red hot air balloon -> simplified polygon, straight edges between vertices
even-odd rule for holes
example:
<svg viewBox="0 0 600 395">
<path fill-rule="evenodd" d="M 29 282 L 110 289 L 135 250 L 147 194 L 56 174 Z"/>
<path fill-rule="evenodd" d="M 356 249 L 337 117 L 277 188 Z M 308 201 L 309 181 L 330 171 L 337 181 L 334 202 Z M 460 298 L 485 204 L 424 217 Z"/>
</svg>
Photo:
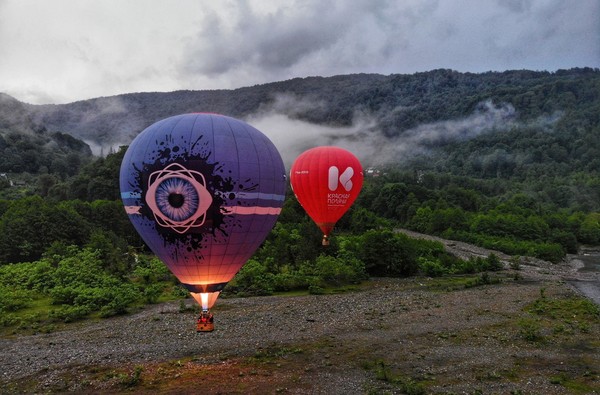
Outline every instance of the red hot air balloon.
<svg viewBox="0 0 600 395">
<path fill-rule="evenodd" d="M 248 124 L 230 117 L 213 114 L 184 114 L 159 121 L 143 131 L 133 140 L 124 156 L 120 172 L 120 186 L 123 203 L 132 223 L 145 242 L 183 284 L 202 307 L 202 313 L 197 325 L 198 331 L 213 330 L 212 316 L 209 312 L 221 291 L 262 243 L 274 225 L 283 204 L 286 186 L 284 164 L 276 148 L 266 136 Z"/>
<path fill-rule="evenodd" d="M 363 172 L 361 164 L 352 153 L 339 147 L 324 146 L 307 150 L 296 159 L 291 168 L 290 175 L 290 181 L 293 191 L 302 207 L 323 232 L 323 245 L 329 245 L 329 236 L 336 223 L 355 201 L 361 189 L 363 181 Z"/>
</svg>

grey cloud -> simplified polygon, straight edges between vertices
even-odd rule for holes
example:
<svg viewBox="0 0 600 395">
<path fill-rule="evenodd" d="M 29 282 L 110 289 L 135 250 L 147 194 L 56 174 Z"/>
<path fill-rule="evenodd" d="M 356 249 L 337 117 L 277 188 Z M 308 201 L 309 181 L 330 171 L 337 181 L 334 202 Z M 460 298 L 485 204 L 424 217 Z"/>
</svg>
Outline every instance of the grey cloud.
<svg viewBox="0 0 600 395">
<path fill-rule="evenodd" d="M 428 19 L 437 7 L 437 1 L 422 1 L 403 3 L 392 1 L 371 1 L 365 0 L 324 2 L 317 0 L 297 2 L 288 7 L 282 7 L 273 13 L 259 14 L 246 7 L 243 11 L 232 14 L 226 24 L 216 13 L 207 13 L 196 35 L 189 38 L 187 50 L 188 54 L 181 65 L 183 72 L 204 73 L 216 76 L 240 69 L 258 70 L 263 73 L 302 72 L 302 75 L 329 75 L 337 73 L 331 70 L 346 70 L 341 73 L 361 72 L 365 68 L 378 68 L 383 63 L 395 61 L 399 51 L 409 46 L 415 31 L 429 25 Z"/>
<path fill-rule="evenodd" d="M 0 0 L 0 91 L 31 102 L 64 102 L 129 92 L 188 89 L 228 89 L 305 76 L 326 76 L 354 73 L 407 74 L 441 68 L 472 72 L 513 69 L 554 70 L 573 67 L 600 67 L 600 2 L 596 0 L 497 0 L 484 2 L 472 0 L 331 0 L 300 0 L 283 2 L 239 1 L 198 2 L 194 0 L 171 2 L 139 0 L 121 4 L 114 0 L 82 4 L 75 0 L 63 0 L 61 9 L 41 1 L 34 9 L 22 0 Z"/>
<path fill-rule="evenodd" d="M 502 7 L 504 7 L 515 13 L 519 13 L 530 10 L 532 6 L 533 0 L 498 0 L 497 3 Z"/>
<path fill-rule="evenodd" d="M 206 15 L 196 36 L 192 38 L 188 48 L 189 55 L 184 59 L 183 68 L 189 72 L 206 73 L 210 75 L 223 74 L 240 67 L 255 67 L 265 72 L 277 69 L 288 68 L 302 60 L 305 56 L 325 49 L 340 37 L 340 31 L 344 27 L 337 19 L 339 15 L 320 12 L 319 7 L 323 7 L 322 2 L 315 2 L 318 7 L 311 7 L 280 9 L 277 13 L 264 15 L 255 13 L 246 7 L 243 15 L 232 15 L 233 28 L 225 25 L 216 14 L 210 13 Z"/>
</svg>

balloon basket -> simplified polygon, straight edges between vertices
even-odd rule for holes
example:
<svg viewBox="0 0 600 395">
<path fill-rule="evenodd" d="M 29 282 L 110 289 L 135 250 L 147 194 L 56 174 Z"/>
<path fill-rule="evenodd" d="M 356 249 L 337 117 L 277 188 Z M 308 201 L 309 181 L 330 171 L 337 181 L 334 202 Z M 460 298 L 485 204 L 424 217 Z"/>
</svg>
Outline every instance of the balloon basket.
<svg viewBox="0 0 600 395">
<path fill-rule="evenodd" d="M 199 332 L 212 332 L 214 329 L 214 322 L 212 313 L 208 311 L 202 311 L 202 312 L 198 318 L 196 327 L 196 331 Z"/>
<path fill-rule="evenodd" d="M 325 246 L 329 246 L 330 244 L 329 237 L 324 235 L 322 241 L 322 245 Z"/>
</svg>

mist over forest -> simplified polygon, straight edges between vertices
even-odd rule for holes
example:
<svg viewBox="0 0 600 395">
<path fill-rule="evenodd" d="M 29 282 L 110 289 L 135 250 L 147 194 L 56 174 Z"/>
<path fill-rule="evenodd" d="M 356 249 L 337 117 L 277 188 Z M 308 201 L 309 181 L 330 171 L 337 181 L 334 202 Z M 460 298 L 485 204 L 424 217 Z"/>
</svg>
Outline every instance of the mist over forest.
<svg viewBox="0 0 600 395">
<path fill-rule="evenodd" d="M 19 102 L 4 95 L 0 105 L 0 134 L 41 130 L 66 133 L 84 141 L 90 146 L 95 155 L 106 154 L 122 145 L 126 145 L 144 128 L 165 117 L 191 112 L 214 112 L 245 120 L 269 136 L 277 146 L 288 166 L 301 151 L 316 145 L 337 145 L 355 152 L 365 166 L 403 164 L 416 157 L 434 154 L 445 147 L 518 130 L 517 140 L 527 140 L 532 133 L 575 133 L 572 129 L 591 122 L 598 105 L 598 69 L 559 70 L 554 73 L 521 70 L 478 74 L 439 70 L 409 75 L 388 75 L 364 74 L 300 78 L 233 90 L 187 91 L 124 94 L 59 105 L 31 105 Z M 593 125 L 586 125 L 586 129 L 577 133 L 589 133 Z M 513 161 L 527 160 L 525 152 Z"/>
</svg>

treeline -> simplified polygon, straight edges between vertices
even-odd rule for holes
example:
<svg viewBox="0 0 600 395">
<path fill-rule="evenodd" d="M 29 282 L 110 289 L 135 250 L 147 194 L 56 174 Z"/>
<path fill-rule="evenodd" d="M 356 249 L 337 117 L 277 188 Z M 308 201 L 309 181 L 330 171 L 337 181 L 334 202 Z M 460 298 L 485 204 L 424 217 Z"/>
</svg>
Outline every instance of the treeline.
<svg viewBox="0 0 600 395">
<path fill-rule="evenodd" d="M 127 251 L 130 246 L 139 247 L 143 244 L 133 229 L 123 209 L 122 203 L 118 201 L 98 200 L 91 202 L 72 200 L 52 203 L 36 195 L 13 201 L 0 201 L 0 260 L 3 264 L 33 261 L 38 259 L 56 243 L 64 245 L 75 245 L 81 247 L 93 247 L 103 252 L 103 258 L 109 266 L 120 266 L 119 256 Z"/>
<path fill-rule="evenodd" d="M 49 155 L 52 164 L 49 169 L 43 166 L 36 172 L 5 173 L 0 179 L 0 199 L 14 200 L 35 195 L 39 196 L 50 202 L 73 200 L 91 201 L 96 200 L 119 200 L 118 181 L 118 173 L 124 152 L 113 153 L 105 158 L 92 157 L 89 147 L 83 143 L 67 135 L 57 133 L 57 134 L 85 145 L 81 154 L 71 152 L 65 156 L 57 155 Z M 43 147 L 32 145 L 31 150 L 40 152 L 39 157 L 34 163 L 40 163 L 44 155 Z M 17 155 L 15 160 L 22 162 L 26 158 Z M 61 168 L 66 170 L 58 172 L 56 164 L 60 164 Z"/>
<path fill-rule="evenodd" d="M 600 245 L 600 212 L 583 210 L 581 206 L 563 207 L 552 202 L 546 202 L 538 196 L 524 192 L 516 182 L 501 186 L 488 180 L 467 179 L 446 174 L 389 171 L 385 176 L 368 180 L 357 202 L 358 206 L 374 214 L 394 221 L 397 225 L 428 234 L 438 235 L 449 239 L 460 240 L 513 255 L 532 256 L 555 262 L 562 260 L 567 253 L 576 253 L 580 244 Z"/>
<path fill-rule="evenodd" d="M 382 170 L 380 177 L 367 177 L 362 191 L 354 206 L 338 225 L 339 231 L 360 235 L 370 229 L 404 227 L 421 232 L 469 242 L 496 249 L 515 255 L 529 255 L 556 262 L 562 259 L 566 253 L 575 253 L 579 244 L 600 244 L 600 231 L 598 205 L 574 204 L 559 205 L 578 199 L 544 199 L 544 190 L 533 193 L 514 181 L 481 180 L 442 173 L 403 170 L 391 168 Z M 92 240 L 104 239 L 110 244 L 125 251 L 127 246 L 142 248 L 143 244 L 125 214 L 119 199 L 118 176 L 123 150 L 85 166 L 78 175 L 48 187 L 45 194 L 37 193 L 14 200 L 0 200 L 0 263 L 11 263 L 36 260 L 55 242 L 85 246 Z M 316 228 L 297 204 L 287 203 L 278 223 L 295 227 L 295 233 L 304 234 L 316 233 Z M 298 242 L 282 236 L 281 247 L 266 254 L 278 262 L 290 261 L 280 251 L 286 251 Z M 589 181 L 590 193 L 599 194 L 598 182 L 590 175 L 582 178 Z M 289 193 L 287 202 L 296 202 L 293 194 Z"/>
<path fill-rule="evenodd" d="M 70 135 L 58 132 L 49 133 L 44 128 L 32 134 L 27 133 L 11 132 L 4 134 L 0 133 L 0 173 L 13 173 L 52 174 L 63 179 L 77 174 L 82 165 L 89 162 L 92 153 L 88 145 Z"/>
<path fill-rule="evenodd" d="M 367 177 L 363 190 L 351 212 L 343 218 L 338 227 L 354 232 L 372 229 L 380 219 L 385 219 L 395 226 L 402 226 L 422 232 L 463 240 L 490 247 L 495 246 L 511 254 L 531 255 L 557 262 L 567 253 L 575 253 L 579 244 L 600 244 L 598 217 L 600 202 L 600 184 L 597 168 L 585 174 L 576 173 L 561 179 L 558 175 L 553 183 L 546 180 L 523 182 L 513 179 L 480 179 L 427 170 L 405 170 L 395 167 L 380 170 L 380 177 Z M 77 175 L 66 180 L 50 179 L 43 188 L 39 185 L 16 200 L 0 200 L 0 262 L 16 262 L 38 258 L 53 241 L 85 245 L 92 233 L 102 231 L 105 236 L 121 240 L 125 243 L 139 246 L 140 242 L 123 211 L 119 200 L 118 181 L 119 168 L 124 153 L 124 149 L 84 166 Z M 354 215 L 362 216 L 351 227 L 344 224 Z M 296 206 L 295 212 L 305 214 Z M 289 215 L 284 211 L 281 221 Z M 291 194 L 288 200 L 295 201 Z"/>
<path fill-rule="evenodd" d="M 14 200 L 0 200 L 0 324 L 10 328 L 48 330 L 56 324 L 95 315 L 106 316 L 123 313 L 138 305 L 185 296 L 187 291 L 177 286 L 177 281 L 146 247 L 133 228 L 119 200 L 104 199 L 100 200 L 72 199 L 44 198 L 34 194 Z M 278 222 L 266 241 L 226 289 L 224 294 L 259 295 L 300 289 L 319 294 L 329 287 L 337 287 L 358 283 L 371 276 L 408 276 L 419 274 L 432 276 L 499 270 L 502 266 L 496 257 L 463 261 L 447 253 L 441 243 L 412 239 L 393 230 L 396 221 L 379 216 L 358 203 L 340 223 L 331 246 L 323 250 L 320 231 L 305 214 L 289 190 L 288 195 Z M 64 184 L 71 191 L 100 191 L 107 196 L 118 195 L 118 166 L 123 154 L 123 150 L 91 164 L 77 177 Z"/>
<path fill-rule="evenodd" d="M 507 198 L 486 195 L 494 191 L 487 183 L 439 174 L 387 170 L 379 177 L 367 177 L 360 198 L 337 225 L 331 245 L 323 249 L 320 231 L 306 215 L 290 190 L 277 224 L 261 247 L 224 291 L 224 295 L 262 295 L 294 290 L 322 293 L 330 287 L 342 287 L 358 283 L 372 276 L 433 276 L 484 273 L 472 280 L 474 285 L 491 281 L 486 272 L 500 270 L 504 267 L 495 255 L 465 261 L 449 254 L 439 242 L 413 239 L 393 229 L 402 226 L 423 232 L 468 241 L 515 255 L 515 265 L 519 262 L 518 256 L 535 256 L 554 261 L 561 260 L 566 252 L 575 252 L 578 243 L 599 244 L 600 240 L 599 213 L 579 212 L 542 204 L 518 192 Z M 187 293 L 163 265 L 148 250 L 131 225 L 119 200 L 47 199 L 35 195 L 13 200 L 0 200 L 0 297 L 0 326 L 29 330 L 50 330 L 58 324 L 92 316 L 109 316 L 123 313 L 143 304 L 184 297 Z M 98 190 L 110 197 L 118 193 L 118 166 L 123 150 L 92 164 L 70 184 L 71 190 L 92 191 L 91 185 L 102 185 Z"/>
<path fill-rule="evenodd" d="M 0 266 L 0 326 L 17 330 L 50 331 L 59 324 L 92 316 L 107 317 L 128 312 L 137 306 L 185 297 L 188 293 L 137 237 L 119 201 L 68 201 L 49 203 L 35 196 L 11 202 L 3 201 L 0 225 L 0 249 L 4 265 Z M 439 242 L 413 239 L 394 231 L 390 223 L 362 208 L 355 209 L 343 223 L 329 248 L 321 247 L 321 233 L 306 216 L 294 198 L 289 196 L 277 224 L 265 242 L 224 291 L 224 295 L 265 295 L 283 291 L 302 290 L 317 294 L 331 287 L 342 287 L 358 283 L 372 276 L 409 276 L 419 274 L 430 276 L 500 271 L 504 266 L 495 255 L 466 261 L 450 255 Z M 472 281 L 472 285 L 489 282 L 489 277 L 483 276 Z"/>
<path fill-rule="evenodd" d="M 51 189 L 56 185 L 62 186 L 54 190 L 54 194 L 60 192 L 59 198 L 64 197 L 64 183 L 78 175 L 83 167 L 89 164 L 93 159 L 90 147 L 82 141 L 68 134 L 57 132 L 49 132 L 43 127 L 32 132 L 0 131 L 0 199 L 15 199 L 35 193 L 45 197 L 51 193 Z"/>
</svg>

